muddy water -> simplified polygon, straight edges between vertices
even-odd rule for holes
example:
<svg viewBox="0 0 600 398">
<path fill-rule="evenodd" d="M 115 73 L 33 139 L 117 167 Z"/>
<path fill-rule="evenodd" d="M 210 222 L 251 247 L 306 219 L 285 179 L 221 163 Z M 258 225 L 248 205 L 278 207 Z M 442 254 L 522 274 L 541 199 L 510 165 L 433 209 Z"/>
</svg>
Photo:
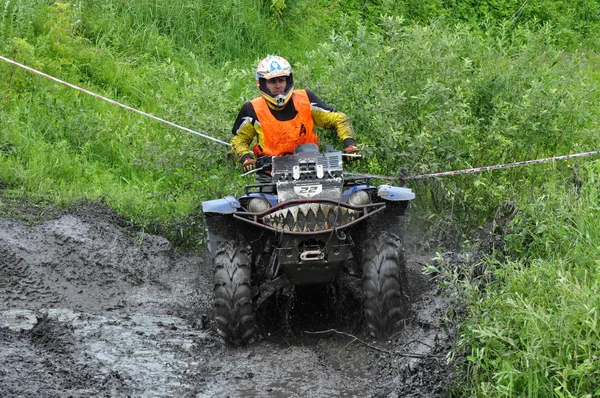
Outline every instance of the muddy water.
<svg viewBox="0 0 600 398">
<path fill-rule="evenodd" d="M 0 219 L 0 397 L 89 397 L 107 396 L 166 397 L 170 396 L 213 397 L 442 397 L 448 380 L 448 371 L 443 361 L 448 339 L 447 333 L 438 327 L 445 310 L 444 303 L 437 291 L 419 272 L 427 257 L 417 254 L 409 257 L 414 315 L 402 333 L 384 344 L 369 341 L 359 324 L 338 324 L 332 319 L 321 319 L 300 327 L 292 337 L 277 332 L 278 324 L 263 330 L 249 347 L 235 349 L 225 348 L 217 338 L 212 320 L 212 270 L 206 258 L 176 254 L 167 240 L 158 236 L 125 234 L 108 210 L 88 205 L 36 226 L 8 219 Z"/>
</svg>

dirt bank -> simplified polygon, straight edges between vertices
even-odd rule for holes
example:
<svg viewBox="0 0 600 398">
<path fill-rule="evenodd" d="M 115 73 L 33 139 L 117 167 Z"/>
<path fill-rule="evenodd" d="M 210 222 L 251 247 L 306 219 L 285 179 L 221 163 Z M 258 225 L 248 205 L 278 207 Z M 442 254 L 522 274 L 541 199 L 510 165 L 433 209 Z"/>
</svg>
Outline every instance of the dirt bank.
<svg viewBox="0 0 600 398">
<path fill-rule="evenodd" d="M 100 205 L 87 205 L 60 212 L 46 221 L 34 225 L 12 218 L 0 218 L 0 397 L 124 396 L 147 397 L 183 396 L 198 397 L 444 397 L 453 377 L 452 367 L 444 362 L 452 341 L 452 331 L 439 327 L 447 308 L 438 288 L 421 274 L 422 267 L 431 257 L 429 253 L 408 252 L 413 315 L 403 332 L 385 344 L 369 341 L 359 316 L 341 321 L 317 304 L 297 305 L 294 335 L 281 333 L 278 325 L 265 325 L 254 343 L 245 348 L 228 349 L 218 340 L 212 319 L 212 270 L 209 258 L 176 253 L 170 243 L 162 237 L 130 232 L 117 215 Z M 349 303 L 349 313 L 360 314 L 355 304 Z"/>
</svg>

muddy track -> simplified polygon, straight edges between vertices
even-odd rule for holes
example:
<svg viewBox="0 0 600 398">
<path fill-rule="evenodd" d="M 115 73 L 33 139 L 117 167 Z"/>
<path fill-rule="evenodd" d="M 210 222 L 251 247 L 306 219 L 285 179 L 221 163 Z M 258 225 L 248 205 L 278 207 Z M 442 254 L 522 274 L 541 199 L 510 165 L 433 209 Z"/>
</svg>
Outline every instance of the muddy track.
<svg viewBox="0 0 600 398">
<path fill-rule="evenodd" d="M 422 265 L 431 258 L 427 253 L 407 253 L 412 304 L 411 316 L 402 332 L 389 342 L 374 342 L 369 339 L 357 303 L 347 302 L 348 317 L 337 317 L 317 300 L 298 301 L 290 333 L 277 322 L 267 319 L 254 342 L 245 348 L 232 349 L 224 347 L 217 337 L 212 315 L 212 266 L 208 258 L 176 253 L 168 241 L 160 236 L 133 234 L 124 230 L 117 215 L 98 205 L 88 205 L 71 210 L 34 226 L 8 218 L 0 218 L 0 397 L 117 397 L 124 396 L 147 397 L 444 397 L 452 379 L 452 368 L 443 360 L 452 342 L 452 332 L 439 326 L 447 307 L 437 288 L 421 274 Z"/>
</svg>

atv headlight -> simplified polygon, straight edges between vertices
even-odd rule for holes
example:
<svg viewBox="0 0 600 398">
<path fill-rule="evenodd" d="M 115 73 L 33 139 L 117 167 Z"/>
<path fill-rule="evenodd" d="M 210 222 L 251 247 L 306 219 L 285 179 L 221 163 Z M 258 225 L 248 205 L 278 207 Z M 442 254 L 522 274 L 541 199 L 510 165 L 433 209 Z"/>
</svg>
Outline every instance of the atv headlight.
<svg viewBox="0 0 600 398">
<path fill-rule="evenodd" d="M 256 213 L 261 213 L 269 209 L 271 206 L 269 202 L 266 198 L 262 197 L 255 197 L 250 200 L 248 204 L 248 208 L 251 212 Z"/>
<path fill-rule="evenodd" d="M 351 194 L 348 200 L 348 203 L 355 206 L 361 206 L 370 203 L 370 196 L 366 191 L 362 190 L 355 192 Z"/>
</svg>

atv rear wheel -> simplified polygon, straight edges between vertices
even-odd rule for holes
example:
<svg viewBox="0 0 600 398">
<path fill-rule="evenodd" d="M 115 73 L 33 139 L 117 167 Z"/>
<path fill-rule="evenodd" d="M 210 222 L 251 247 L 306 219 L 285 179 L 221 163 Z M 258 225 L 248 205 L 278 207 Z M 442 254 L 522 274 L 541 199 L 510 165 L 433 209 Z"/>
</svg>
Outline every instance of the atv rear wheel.
<svg viewBox="0 0 600 398">
<path fill-rule="evenodd" d="M 366 247 L 363 256 L 363 271 L 362 282 L 364 297 L 364 311 L 367 325 L 372 336 L 380 340 L 390 337 L 395 330 L 399 322 L 406 314 L 408 306 L 408 300 L 406 294 L 406 264 L 400 238 L 388 232 L 384 232 Z"/>
<path fill-rule="evenodd" d="M 245 344 L 251 339 L 255 328 L 251 291 L 251 255 L 247 247 L 240 242 L 232 241 L 227 241 L 219 244 L 214 257 L 214 292 L 216 321 L 218 332 L 227 344 L 236 346 Z"/>
</svg>

